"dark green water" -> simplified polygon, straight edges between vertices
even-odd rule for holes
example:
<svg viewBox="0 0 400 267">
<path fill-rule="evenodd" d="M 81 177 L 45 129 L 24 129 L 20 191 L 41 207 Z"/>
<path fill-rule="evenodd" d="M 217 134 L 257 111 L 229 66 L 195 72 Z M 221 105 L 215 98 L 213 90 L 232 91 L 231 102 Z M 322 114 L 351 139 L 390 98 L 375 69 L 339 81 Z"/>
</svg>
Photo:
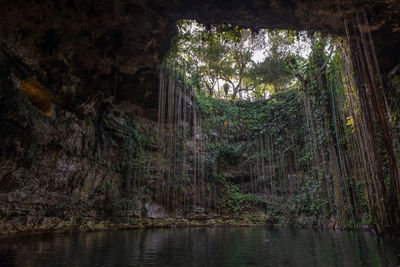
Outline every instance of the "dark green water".
<svg viewBox="0 0 400 267">
<path fill-rule="evenodd" d="M 397 266 L 397 255 L 400 251 L 400 239 L 382 239 L 377 244 L 372 234 L 361 232 L 349 232 L 317 231 L 300 229 L 280 228 L 234 228 L 175 228 L 102 232 L 47 236 L 35 236 L 10 240 L 0 240 L 0 266 L 275 266 L 389 266 Z"/>
</svg>

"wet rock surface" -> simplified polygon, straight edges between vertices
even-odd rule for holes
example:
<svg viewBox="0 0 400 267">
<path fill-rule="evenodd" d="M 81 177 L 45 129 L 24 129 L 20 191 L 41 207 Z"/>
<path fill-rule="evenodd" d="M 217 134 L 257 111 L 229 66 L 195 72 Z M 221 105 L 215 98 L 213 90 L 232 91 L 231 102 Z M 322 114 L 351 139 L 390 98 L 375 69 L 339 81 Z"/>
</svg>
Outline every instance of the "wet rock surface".
<svg viewBox="0 0 400 267">
<path fill-rule="evenodd" d="M 128 150 L 125 146 L 125 141 L 130 140 L 136 124 L 131 117 L 124 117 L 106 106 L 99 115 L 78 118 L 76 114 L 54 107 L 53 114 L 49 117 L 34 108 L 21 91 L 16 88 L 9 79 L 2 77 L 1 82 L 1 111 L 0 136 L 1 140 L 0 167 L 0 234 L 23 232 L 64 229 L 81 223 L 82 218 L 98 218 L 110 216 L 131 217 L 145 216 L 154 217 L 164 216 L 162 212 L 155 204 L 148 203 L 144 211 L 141 202 L 130 202 L 125 204 L 127 193 L 122 190 L 126 175 L 120 167 L 120 162 L 129 157 L 128 153 L 134 153 L 134 148 Z"/>
</svg>

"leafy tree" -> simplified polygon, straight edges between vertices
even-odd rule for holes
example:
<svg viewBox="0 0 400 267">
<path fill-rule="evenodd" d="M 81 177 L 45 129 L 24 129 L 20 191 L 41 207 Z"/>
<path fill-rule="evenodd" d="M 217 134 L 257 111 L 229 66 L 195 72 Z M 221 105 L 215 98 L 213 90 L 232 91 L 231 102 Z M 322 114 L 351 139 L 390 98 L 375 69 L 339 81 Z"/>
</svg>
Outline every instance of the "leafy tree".
<svg viewBox="0 0 400 267">
<path fill-rule="evenodd" d="M 243 90 L 249 92 L 255 88 L 254 83 L 254 75 L 251 77 L 251 69 L 255 64 L 252 59 L 255 52 L 265 47 L 265 36 L 263 33 L 255 34 L 249 30 L 239 28 L 235 26 L 227 25 L 210 26 L 208 29 L 201 25 L 191 21 L 181 21 L 178 25 L 179 34 L 176 40 L 175 45 L 168 55 L 167 64 L 174 69 L 178 68 L 182 69 L 187 77 L 193 76 L 195 72 L 202 82 L 197 89 L 205 91 L 210 96 L 214 96 L 217 90 L 217 96 L 221 97 L 221 89 L 227 99 L 230 93 L 233 100 L 242 95 Z"/>
<path fill-rule="evenodd" d="M 193 21 L 183 20 L 178 23 L 178 35 L 175 41 L 175 45 L 168 55 L 167 66 L 176 72 L 177 69 L 182 70 L 184 80 L 197 89 L 203 91 L 209 96 L 236 99 L 243 99 L 246 94 L 248 98 L 265 98 L 277 91 L 283 91 L 295 86 L 296 78 L 304 77 L 305 58 L 310 48 L 310 41 L 315 40 L 315 36 L 300 32 L 296 32 L 285 30 L 262 30 L 257 33 L 231 25 L 212 25 L 204 26 Z M 254 61 L 256 53 L 260 54 L 262 51 L 265 58 L 259 62 Z"/>
</svg>

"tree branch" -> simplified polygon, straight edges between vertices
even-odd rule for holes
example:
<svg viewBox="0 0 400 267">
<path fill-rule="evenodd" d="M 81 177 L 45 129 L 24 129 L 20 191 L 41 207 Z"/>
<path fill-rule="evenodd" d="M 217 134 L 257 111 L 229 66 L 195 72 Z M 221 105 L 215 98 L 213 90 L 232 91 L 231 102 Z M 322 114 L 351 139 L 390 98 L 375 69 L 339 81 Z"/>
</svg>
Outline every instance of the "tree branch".
<svg viewBox="0 0 400 267">
<path fill-rule="evenodd" d="M 328 59 L 319 70 L 319 72 L 322 72 L 325 68 L 329 62 L 333 52 L 334 48 L 331 44 L 330 48 L 331 46 L 331 50 L 329 56 L 328 54 Z"/>
</svg>

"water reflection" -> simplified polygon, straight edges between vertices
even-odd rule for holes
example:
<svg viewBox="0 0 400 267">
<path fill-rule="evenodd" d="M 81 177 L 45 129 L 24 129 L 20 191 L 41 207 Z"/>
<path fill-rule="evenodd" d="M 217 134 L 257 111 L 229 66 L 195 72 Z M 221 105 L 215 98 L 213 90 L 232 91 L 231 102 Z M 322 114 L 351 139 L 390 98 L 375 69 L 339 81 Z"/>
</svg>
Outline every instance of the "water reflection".
<svg viewBox="0 0 400 267">
<path fill-rule="evenodd" d="M 2 240 L 0 247 L 0 266 L 303 266 L 397 266 L 396 254 L 400 251 L 400 241 L 391 239 L 382 240 L 377 244 L 373 236 L 367 233 L 320 231 L 284 228 L 170 228 L 168 229 L 157 229 L 88 233 L 79 233 L 67 235 L 47 236 L 36 236 L 11 240 Z"/>
</svg>

